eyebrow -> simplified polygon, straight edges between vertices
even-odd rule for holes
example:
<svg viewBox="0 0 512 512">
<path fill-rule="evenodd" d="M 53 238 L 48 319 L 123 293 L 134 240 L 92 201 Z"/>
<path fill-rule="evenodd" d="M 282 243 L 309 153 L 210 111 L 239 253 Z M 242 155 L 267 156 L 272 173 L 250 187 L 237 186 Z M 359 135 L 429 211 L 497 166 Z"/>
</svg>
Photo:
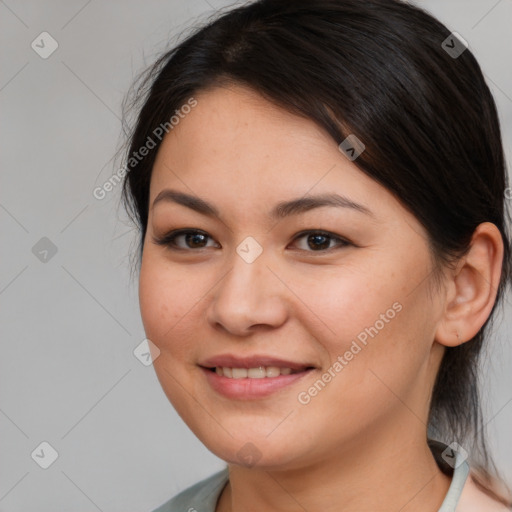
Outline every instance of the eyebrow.
<svg viewBox="0 0 512 512">
<path fill-rule="evenodd" d="M 344 196 L 332 193 L 303 197 L 281 202 L 274 207 L 270 213 L 270 217 L 272 220 L 284 218 L 293 215 L 298 215 L 313 209 L 326 206 L 348 208 L 370 216 L 374 217 L 374 213 L 365 206 L 355 202 Z M 213 205 L 201 198 L 171 189 L 163 189 L 157 196 L 153 202 L 152 207 L 161 202 L 169 202 L 179 204 L 209 217 L 221 217 L 218 209 Z"/>
</svg>

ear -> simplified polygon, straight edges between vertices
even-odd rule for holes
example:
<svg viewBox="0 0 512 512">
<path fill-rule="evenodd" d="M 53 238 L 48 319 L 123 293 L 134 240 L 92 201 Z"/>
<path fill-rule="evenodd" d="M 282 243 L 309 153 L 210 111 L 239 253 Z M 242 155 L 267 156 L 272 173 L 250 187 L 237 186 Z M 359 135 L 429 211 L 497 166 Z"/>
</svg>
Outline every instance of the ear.
<svg viewBox="0 0 512 512">
<path fill-rule="evenodd" d="M 504 249 L 501 233 L 495 225 L 485 221 L 477 227 L 473 234 L 469 251 L 458 263 L 456 268 L 448 274 L 447 281 L 444 312 L 437 327 L 435 340 L 445 346 L 457 346 L 471 339 L 476 335 L 488 318 L 495 302 L 497 291 L 501 276 L 502 264 Z"/>
</svg>

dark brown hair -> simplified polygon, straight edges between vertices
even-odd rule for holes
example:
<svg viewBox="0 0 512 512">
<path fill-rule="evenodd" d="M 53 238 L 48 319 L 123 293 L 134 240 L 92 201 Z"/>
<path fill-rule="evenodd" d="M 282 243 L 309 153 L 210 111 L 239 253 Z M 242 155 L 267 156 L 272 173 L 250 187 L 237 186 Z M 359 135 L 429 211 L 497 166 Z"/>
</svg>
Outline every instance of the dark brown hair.
<svg viewBox="0 0 512 512">
<path fill-rule="evenodd" d="M 454 262 L 468 250 L 473 232 L 481 222 L 494 222 L 503 237 L 505 253 L 497 299 L 489 319 L 472 340 L 445 351 L 433 390 L 429 421 L 429 437 L 449 443 L 455 441 L 466 448 L 476 469 L 480 468 L 480 484 L 491 489 L 491 473 L 498 474 L 486 447 L 479 393 L 479 356 L 493 316 L 511 278 L 511 249 L 506 228 L 510 218 L 505 199 L 507 184 L 506 167 L 496 106 L 480 68 L 469 47 L 456 56 L 445 45 L 452 32 L 425 10 L 397 0 L 259 0 L 217 15 L 160 58 L 138 84 L 134 104 L 138 113 L 130 138 L 123 194 L 125 206 L 140 230 L 139 264 L 147 226 L 151 172 L 160 141 L 140 162 L 131 158 L 162 125 L 195 93 L 226 82 L 249 86 L 275 105 L 316 122 L 339 144 L 352 133 L 365 144 L 365 150 L 354 162 L 360 170 L 385 187 L 422 223 L 428 234 L 436 271 Z"/>
</svg>

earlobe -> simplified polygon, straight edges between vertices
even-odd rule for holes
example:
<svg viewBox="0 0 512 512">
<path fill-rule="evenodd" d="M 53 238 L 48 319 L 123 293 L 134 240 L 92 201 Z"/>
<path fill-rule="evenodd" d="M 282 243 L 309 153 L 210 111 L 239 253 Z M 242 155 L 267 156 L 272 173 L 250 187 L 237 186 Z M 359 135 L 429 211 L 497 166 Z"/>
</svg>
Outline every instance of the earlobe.
<svg viewBox="0 0 512 512">
<path fill-rule="evenodd" d="M 502 262 L 504 249 L 501 234 L 495 225 L 487 221 L 478 226 L 473 234 L 469 251 L 461 259 L 449 278 L 450 282 L 447 288 L 445 309 L 436 331 L 435 341 L 446 346 L 456 346 L 471 339 L 476 335 L 488 318 L 494 305 L 501 276 Z"/>
</svg>

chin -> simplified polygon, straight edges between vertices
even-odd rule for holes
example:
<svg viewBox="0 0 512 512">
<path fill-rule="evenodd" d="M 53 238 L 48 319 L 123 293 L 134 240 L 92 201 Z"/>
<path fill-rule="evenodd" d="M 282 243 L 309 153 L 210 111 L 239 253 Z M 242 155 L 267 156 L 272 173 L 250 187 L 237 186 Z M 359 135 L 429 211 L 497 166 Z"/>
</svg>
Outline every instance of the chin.
<svg viewBox="0 0 512 512">
<path fill-rule="evenodd" d="M 210 432 L 204 437 L 198 435 L 199 440 L 216 456 L 230 464 L 237 465 L 248 468 L 258 468 L 263 470 L 291 468 L 297 464 L 297 460 L 301 455 L 295 452 L 300 444 L 299 439 L 291 443 L 291 446 L 286 445 L 281 437 L 277 436 L 273 439 L 268 438 L 265 434 L 256 435 L 251 437 L 250 435 L 238 436 L 234 433 L 233 438 L 226 434 L 222 436 L 222 441 L 218 436 L 212 437 Z M 291 440 L 291 436 L 286 436 L 289 444 Z"/>
</svg>

